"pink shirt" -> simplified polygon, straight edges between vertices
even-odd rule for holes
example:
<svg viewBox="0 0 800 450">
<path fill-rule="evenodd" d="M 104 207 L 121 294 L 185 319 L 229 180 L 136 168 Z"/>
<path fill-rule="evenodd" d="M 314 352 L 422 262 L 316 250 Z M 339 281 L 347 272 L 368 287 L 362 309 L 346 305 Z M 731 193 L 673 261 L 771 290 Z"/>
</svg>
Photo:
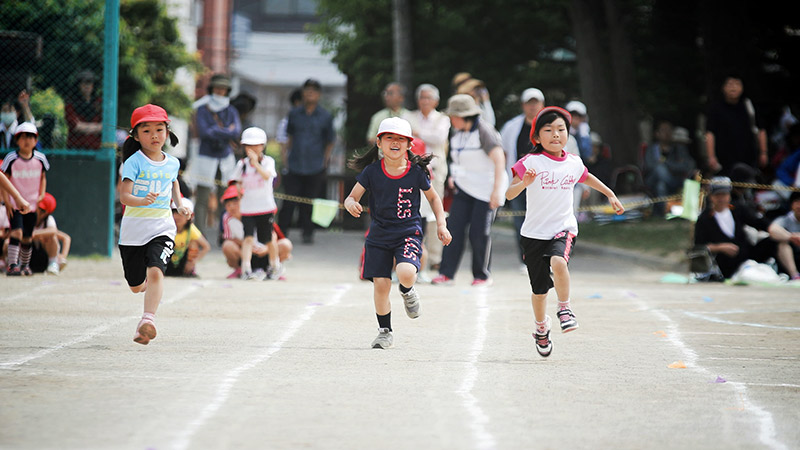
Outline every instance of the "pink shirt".
<svg viewBox="0 0 800 450">
<path fill-rule="evenodd" d="M 41 180 L 45 171 L 49 170 L 49 163 L 45 155 L 38 151 L 34 151 L 31 157 L 28 159 L 23 158 L 18 151 L 14 151 L 6 156 L 0 168 L 8 177 L 13 185 L 20 193 L 23 198 L 30 203 L 33 208 L 38 204 L 40 192 L 39 192 Z M 18 209 L 12 197 L 10 201 L 13 209 Z"/>
</svg>

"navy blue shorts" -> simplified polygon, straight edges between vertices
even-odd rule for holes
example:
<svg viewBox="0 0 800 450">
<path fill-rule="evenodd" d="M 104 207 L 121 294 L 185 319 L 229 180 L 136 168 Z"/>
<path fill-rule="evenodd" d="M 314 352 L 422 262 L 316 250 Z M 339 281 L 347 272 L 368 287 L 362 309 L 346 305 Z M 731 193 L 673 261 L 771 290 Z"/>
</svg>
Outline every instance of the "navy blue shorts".
<svg viewBox="0 0 800 450">
<path fill-rule="evenodd" d="M 550 240 L 542 240 L 529 238 L 522 236 L 520 241 L 523 251 L 523 258 L 527 267 L 531 287 L 533 294 L 538 295 L 546 294 L 554 285 L 550 272 L 550 257 L 555 256 L 559 256 L 564 258 L 568 263 L 577 237 L 573 234 L 565 231 L 560 233 Z"/>
<path fill-rule="evenodd" d="M 394 245 L 376 244 L 366 241 L 364 249 L 364 263 L 362 269 L 362 279 L 371 280 L 376 277 L 381 278 L 391 278 L 393 268 L 396 263 L 406 262 L 414 265 L 418 273 L 420 268 L 420 259 L 422 255 L 422 243 L 420 238 L 415 236 L 409 236 L 398 242 Z"/>
</svg>

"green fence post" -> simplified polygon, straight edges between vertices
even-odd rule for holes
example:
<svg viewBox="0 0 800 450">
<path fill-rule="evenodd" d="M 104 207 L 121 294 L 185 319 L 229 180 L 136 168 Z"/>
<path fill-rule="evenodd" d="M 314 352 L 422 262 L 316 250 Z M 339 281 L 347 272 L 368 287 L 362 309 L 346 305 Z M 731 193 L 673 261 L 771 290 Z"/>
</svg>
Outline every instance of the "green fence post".
<svg viewBox="0 0 800 450">
<path fill-rule="evenodd" d="M 108 219 L 109 223 L 108 242 L 108 249 L 107 256 L 111 258 L 114 245 L 114 212 L 116 169 L 115 165 L 116 145 L 116 128 L 118 89 L 119 30 L 120 0 L 106 0 L 104 16 L 104 60 L 103 83 L 103 112 L 102 149 L 109 161 L 110 170 Z"/>
</svg>

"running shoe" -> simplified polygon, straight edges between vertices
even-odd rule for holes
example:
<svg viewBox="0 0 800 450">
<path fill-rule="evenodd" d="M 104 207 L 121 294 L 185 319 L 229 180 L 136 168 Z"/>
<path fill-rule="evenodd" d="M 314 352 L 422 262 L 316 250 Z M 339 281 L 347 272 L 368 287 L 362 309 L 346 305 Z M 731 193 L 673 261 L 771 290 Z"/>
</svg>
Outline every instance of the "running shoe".
<svg viewBox="0 0 800 450">
<path fill-rule="evenodd" d="M 46 273 L 53 275 L 59 275 L 60 271 L 59 265 L 57 261 L 52 261 L 54 262 L 49 263 L 46 269 Z"/>
<path fill-rule="evenodd" d="M 411 319 L 415 319 L 419 317 L 420 313 L 419 311 L 420 307 L 420 299 L 419 295 L 413 285 L 408 292 L 404 293 L 401 292 L 401 295 L 404 301 L 404 305 L 406 313 Z"/>
<path fill-rule="evenodd" d="M 559 318 L 562 333 L 566 333 L 574 330 L 578 328 L 578 324 L 575 316 L 569 308 L 565 308 L 557 312 L 558 320 Z"/>
<path fill-rule="evenodd" d="M 280 280 L 283 276 L 285 272 L 285 268 L 284 268 L 283 264 L 279 263 L 275 266 L 270 266 L 267 272 L 267 279 L 272 280 Z"/>
<path fill-rule="evenodd" d="M 138 324 L 136 333 L 134 338 L 134 342 L 144 345 L 146 345 L 153 339 L 155 339 L 157 332 L 154 323 L 151 319 L 143 318 Z"/>
<path fill-rule="evenodd" d="M 471 285 L 474 287 L 488 287 L 492 285 L 494 281 L 490 278 L 486 278 L 488 279 L 474 279 Z"/>
<path fill-rule="evenodd" d="M 11 264 L 10 266 L 9 264 L 6 274 L 8 276 L 20 276 L 21 274 L 19 266 L 16 264 Z"/>
<path fill-rule="evenodd" d="M 31 276 L 33 275 L 33 271 L 32 270 L 28 265 L 25 265 L 20 268 L 20 275 L 25 276 Z"/>
<path fill-rule="evenodd" d="M 377 337 L 372 341 L 371 347 L 375 349 L 387 349 L 393 347 L 393 336 L 391 331 L 387 328 L 379 328 L 379 333 Z"/>
<path fill-rule="evenodd" d="M 537 352 L 543 357 L 548 357 L 552 350 L 552 342 L 549 338 L 549 334 L 551 329 L 551 320 L 550 316 L 546 316 L 546 332 L 543 334 L 539 334 L 538 331 L 532 334 L 535 340 Z"/>
<path fill-rule="evenodd" d="M 240 278 L 242 274 L 241 269 L 242 268 L 236 268 L 232 273 L 227 276 L 227 279 L 235 279 Z"/>
<path fill-rule="evenodd" d="M 431 280 L 431 284 L 436 285 L 451 285 L 455 282 L 450 278 L 444 275 L 441 275 L 441 274 Z"/>
</svg>

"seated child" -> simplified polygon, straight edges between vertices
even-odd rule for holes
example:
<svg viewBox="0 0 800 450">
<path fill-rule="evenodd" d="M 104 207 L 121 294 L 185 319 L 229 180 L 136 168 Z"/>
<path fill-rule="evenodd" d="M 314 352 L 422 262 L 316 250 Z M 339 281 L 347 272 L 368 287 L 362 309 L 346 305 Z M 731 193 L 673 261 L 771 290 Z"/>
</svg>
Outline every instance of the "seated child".
<svg viewBox="0 0 800 450">
<path fill-rule="evenodd" d="M 199 229 L 194 224 L 191 218 L 188 219 L 178 212 L 177 208 L 173 208 L 172 211 L 177 228 L 177 232 L 174 241 L 175 242 L 174 251 L 170 260 L 167 265 L 165 275 L 170 276 L 197 277 L 195 270 L 196 264 L 210 249 L 210 244 Z M 190 210 L 193 218 L 193 204 L 190 199 L 183 197 L 181 205 Z"/>
<path fill-rule="evenodd" d="M 34 273 L 47 273 L 57 276 L 66 265 L 71 243 L 71 236 L 57 228 L 56 221 L 52 214 L 56 207 L 56 199 L 49 193 L 45 193 L 44 198 L 39 202 L 37 210 L 37 219 L 32 236 L 33 242 L 31 261 L 30 267 Z"/>
</svg>

